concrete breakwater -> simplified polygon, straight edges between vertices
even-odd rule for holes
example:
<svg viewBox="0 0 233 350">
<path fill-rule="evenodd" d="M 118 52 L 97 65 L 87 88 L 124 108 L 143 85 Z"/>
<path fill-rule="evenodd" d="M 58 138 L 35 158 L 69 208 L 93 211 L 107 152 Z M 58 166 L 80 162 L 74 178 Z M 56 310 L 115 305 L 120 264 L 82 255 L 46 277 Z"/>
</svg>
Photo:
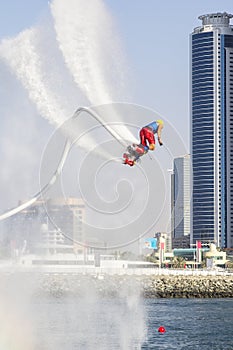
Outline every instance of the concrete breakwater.
<svg viewBox="0 0 233 350">
<path fill-rule="evenodd" d="M 97 275 L 93 276 L 89 275 L 80 275 L 56 275 L 40 276 L 39 291 L 43 293 L 48 293 L 54 296 L 72 295 L 79 296 L 92 294 L 100 296 L 117 296 L 132 295 L 136 292 L 146 298 L 233 298 L 233 276 L 183 276 L 171 275 L 167 276 L 161 275 L 140 276 L 114 275 Z"/>
</svg>

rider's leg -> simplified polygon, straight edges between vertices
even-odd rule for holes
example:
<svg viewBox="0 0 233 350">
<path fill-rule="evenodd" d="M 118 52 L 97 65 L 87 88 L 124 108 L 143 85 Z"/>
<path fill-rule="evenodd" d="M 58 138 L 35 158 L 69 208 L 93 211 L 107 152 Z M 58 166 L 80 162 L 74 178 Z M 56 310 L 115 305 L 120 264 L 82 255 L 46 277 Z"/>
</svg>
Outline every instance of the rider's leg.
<svg viewBox="0 0 233 350">
<path fill-rule="evenodd" d="M 143 127 L 140 131 L 139 135 L 140 137 L 140 142 L 143 146 L 147 146 L 146 141 L 146 137 L 145 133 L 146 129 L 144 128 Z"/>
<path fill-rule="evenodd" d="M 150 150 L 154 150 L 155 148 L 155 138 L 153 132 L 149 131 L 151 130 L 146 129 L 145 132 L 145 137 L 149 144 L 149 148 Z"/>
</svg>

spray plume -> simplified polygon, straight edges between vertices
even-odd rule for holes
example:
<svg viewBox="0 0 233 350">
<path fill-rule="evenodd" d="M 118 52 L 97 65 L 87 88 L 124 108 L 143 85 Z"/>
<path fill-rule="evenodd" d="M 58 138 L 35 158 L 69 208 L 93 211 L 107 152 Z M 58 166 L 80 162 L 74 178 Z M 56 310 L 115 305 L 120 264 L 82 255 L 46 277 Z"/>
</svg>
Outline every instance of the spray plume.
<svg viewBox="0 0 233 350">
<path fill-rule="evenodd" d="M 24 87 L 29 93 L 29 97 L 35 104 L 40 114 L 53 125 L 57 127 L 62 124 L 71 112 L 66 101 L 69 100 L 62 92 L 57 90 L 56 83 L 62 77 L 58 77 L 55 70 L 51 75 L 51 69 L 47 69 L 51 60 L 49 52 L 44 56 L 45 48 L 41 47 L 38 38 L 43 37 L 43 29 L 39 27 L 26 30 L 13 39 L 8 39 L 3 41 L 0 47 L 0 56 L 10 67 L 17 77 L 22 83 Z M 96 146 L 96 142 L 87 135 L 84 137 L 86 138 L 79 141 L 79 146 L 87 150 Z M 66 135 L 69 139 L 71 133 L 75 130 L 66 130 Z M 101 155 L 105 158 L 109 159 L 109 154 L 102 152 Z M 81 119 L 79 123 L 83 123 Z"/>
<path fill-rule="evenodd" d="M 33 28 L 20 33 L 17 37 L 10 39 L 6 39 L 2 41 L 0 49 L 0 56 L 7 63 L 28 92 L 30 98 L 35 104 L 40 114 L 52 124 L 56 126 L 65 120 L 64 116 L 67 112 L 59 102 L 58 96 L 54 92 L 54 90 L 50 84 L 47 73 L 44 68 L 42 56 L 39 51 L 37 45 L 37 38 L 40 34 L 39 28 Z"/>
<path fill-rule="evenodd" d="M 123 56 L 111 17 L 100 0 L 95 0 L 90 12 L 90 6 L 80 1 L 71 1 L 68 6 L 64 0 L 54 0 L 50 6 L 54 21 L 54 28 L 51 28 L 49 24 L 35 27 L 25 30 L 16 37 L 12 39 L 3 40 L 0 47 L 0 57 L 7 63 L 28 92 L 30 98 L 35 104 L 40 114 L 52 124 L 58 126 L 72 114 L 77 105 L 77 98 L 81 91 L 92 104 L 105 103 L 114 99 L 120 99 L 121 95 L 125 95 L 123 77 L 125 73 L 123 67 Z M 119 123 L 113 126 L 121 137 L 132 142 L 137 142 L 125 125 Z M 86 137 L 86 144 L 82 145 L 82 140 L 80 146 L 86 148 L 93 147 L 97 144 Z M 111 112 L 117 122 L 122 118 L 115 114 L 114 108 Z M 54 35 L 54 29 L 56 33 L 56 39 Z"/>
<path fill-rule="evenodd" d="M 113 24 L 114 22 L 107 10 L 102 0 L 93 0 L 91 3 L 80 0 L 71 0 L 68 7 L 66 0 L 54 0 L 51 4 L 51 10 L 54 20 L 54 25 L 57 41 L 64 58 L 66 65 L 70 71 L 76 83 L 84 93 L 92 104 L 97 105 L 121 99 L 126 94 L 124 77 L 126 74 L 124 67 L 124 56 Z M 111 127 L 116 130 L 126 140 L 133 142 L 137 141 L 129 130 L 123 125 L 117 124 Z M 116 121 L 122 121 L 121 117 L 112 108 L 111 113 Z"/>
<path fill-rule="evenodd" d="M 10 68 L 28 92 L 30 99 L 36 106 L 40 114 L 52 124 L 58 126 L 72 114 L 77 105 L 76 96 L 80 96 L 80 90 L 84 93 L 87 99 L 93 104 L 105 103 L 114 98 L 119 100 L 124 85 L 123 80 L 124 70 L 122 66 L 122 54 L 117 36 L 111 18 L 101 0 L 94 0 L 91 5 L 82 1 L 70 1 L 68 6 L 66 0 L 54 0 L 51 4 L 51 10 L 54 20 L 54 30 L 50 25 L 38 26 L 25 30 L 14 38 L 3 40 L 0 46 L 0 57 Z M 120 119 L 113 107 L 109 111 L 115 123 L 108 126 L 108 117 L 97 119 L 113 136 L 125 146 L 127 142 L 136 142 L 130 131 L 121 123 L 116 123 Z M 87 134 L 84 139 L 79 140 L 79 146 L 87 150 L 94 149 L 97 142 Z M 103 158 L 113 159 L 106 151 L 101 153 Z M 65 130 L 69 139 L 69 131 Z M 56 38 L 53 33 L 55 28 Z"/>
</svg>

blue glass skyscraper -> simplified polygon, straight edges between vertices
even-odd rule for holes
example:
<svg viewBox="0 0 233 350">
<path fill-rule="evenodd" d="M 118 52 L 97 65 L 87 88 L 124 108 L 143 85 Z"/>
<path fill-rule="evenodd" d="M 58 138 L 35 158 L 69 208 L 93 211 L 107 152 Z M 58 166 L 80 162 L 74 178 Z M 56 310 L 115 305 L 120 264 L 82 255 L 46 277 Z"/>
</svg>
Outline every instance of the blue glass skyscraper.
<svg viewBox="0 0 233 350">
<path fill-rule="evenodd" d="M 171 185 L 172 197 L 172 233 L 173 239 L 181 238 L 190 235 L 190 155 L 187 155 L 175 158 L 174 161 L 174 168 L 172 176 L 172 187 Z"/>
<path fill-rule="evenodd" d="M 197 239 L 203 242 L 213 242 L 222 247 L 233 247 L 233 28 L 230 24 L 231 14 L 223 13 L 206 14 L 198 18 L 202 21 L 202 26 L 195 28 L 191 36 L 191 143 L 192 177 L 191 232 L 191 239 L 194 244 Z"/>
</svg>

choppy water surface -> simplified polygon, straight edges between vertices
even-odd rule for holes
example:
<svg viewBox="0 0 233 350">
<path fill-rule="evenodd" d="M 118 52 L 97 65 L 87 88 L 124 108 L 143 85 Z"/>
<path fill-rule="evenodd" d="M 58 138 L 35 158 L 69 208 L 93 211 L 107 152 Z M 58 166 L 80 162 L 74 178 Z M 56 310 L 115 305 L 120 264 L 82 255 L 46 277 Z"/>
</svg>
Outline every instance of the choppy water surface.
<svg viewBox="0 0 233 350">
<path fill-rule="evenodd" d="M 144 299 L 140 297 L 140 291 L 133 285 L 128 288 L 124 285 L 120 285 L 116 294 L 112 297 L 100 295 L 88 285 L 80 286 L 82 290 L 82 295 L 70 294 L 64 296 L 36 293 L 33 278 L 29 279 L 32 283 L 18 275 L 7 278 L 0 286 L 0 350 L 71 350 L 75 349 L 82 350 L 108 350 L 155 349 L 222 350 L 233 350 L 233 344 L 233 299 Z M 165 334 L 158 334 L 158 326 L 163 326 L 167 329 Z"/>
<path fill-rule="evenodd" d="M 34 304 L 34 311 L 36 315 L 35 321 L 38 336 L 37 343 L 38 349 L 84 349 L 165 349 L 205 349 L 228 350 L 233 349 L 233 338 L 232 334 L 233 326 L 233 300 L 229 299 L 156 299 L 140 300 L 137 307 L 132 299 L 131 307 L 128 300 L 121 299 L 83 300 L 78 301 L 74 298 L 70 300 L 56 299 L 50 298 Z M 166 334 L 158 334 L 157 328 L 162 325 L 166 328 Z"/>
<path fill-rule="evenodd" d="M 141 349 L 168 349 L 209 350 L 233 350 L 233 337 L 232 333 L 233 329 L 233 299 L 150 299 L 144 301 L 144 305 L 146 314 L 147 334 L 147 339 Z M 160 334 L 156 331 L 161 324 L 166 328 L 166 334 Z"/>
</svg>

